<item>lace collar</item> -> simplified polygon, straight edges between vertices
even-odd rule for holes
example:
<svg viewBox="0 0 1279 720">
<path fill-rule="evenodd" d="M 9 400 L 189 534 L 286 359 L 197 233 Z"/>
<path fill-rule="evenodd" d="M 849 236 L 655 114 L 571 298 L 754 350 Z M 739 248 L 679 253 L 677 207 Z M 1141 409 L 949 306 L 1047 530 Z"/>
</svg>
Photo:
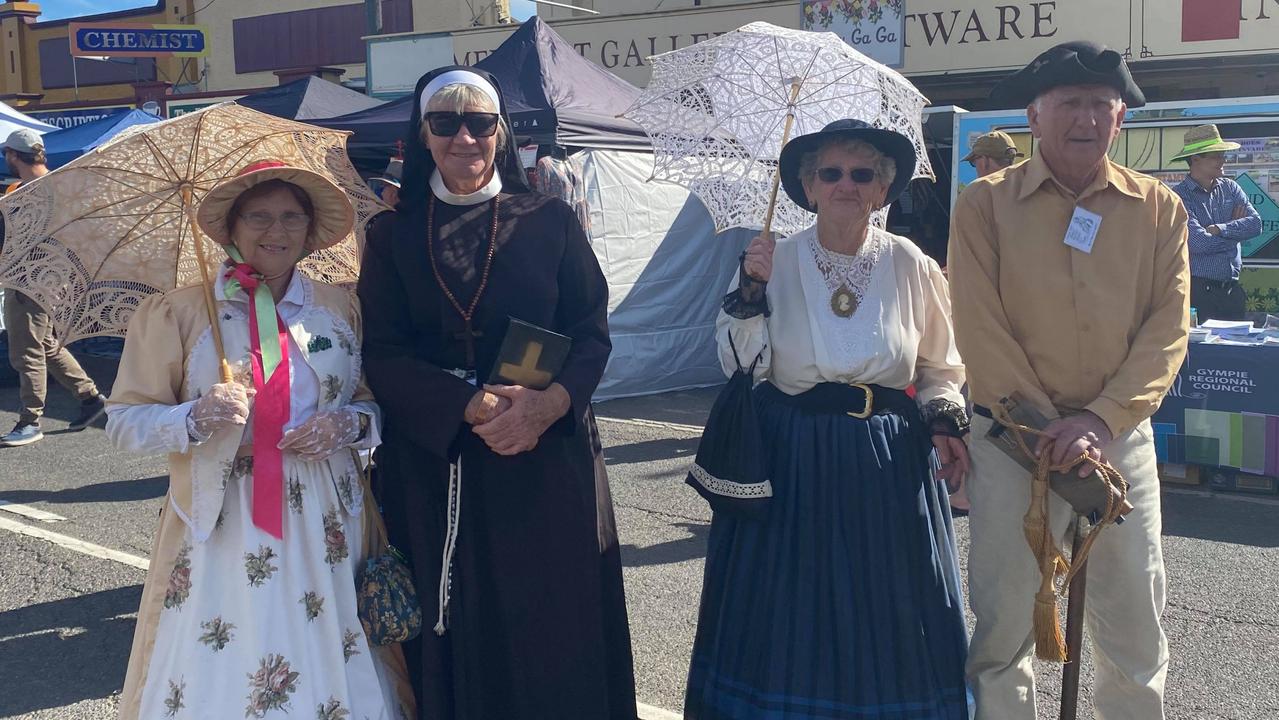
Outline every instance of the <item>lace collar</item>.
<svg viewBox="0 0 1279 720">
<path fill-rule="evenodd" d="M 489 200 L 498 195 L 502 188 L 500 173 L 495 170 L 491 180 L 483 187 L 473 193 L 462 195 L 453 193 L 447 189 L 437 168 L 432 174 L 430 180 L 431 189 L 437 198 L 451 205 L 462 206 L 478 205 Z"/>
</svg>

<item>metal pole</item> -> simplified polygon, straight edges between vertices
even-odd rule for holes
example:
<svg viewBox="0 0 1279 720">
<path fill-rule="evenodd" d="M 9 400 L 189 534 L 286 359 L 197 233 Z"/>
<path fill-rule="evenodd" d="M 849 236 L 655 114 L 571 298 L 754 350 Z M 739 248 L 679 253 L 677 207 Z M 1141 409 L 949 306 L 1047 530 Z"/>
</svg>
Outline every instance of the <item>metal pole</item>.
<svg viewBox="0 0 1279 720">
<path fill-rule="evenodd" d="M 73 55 L 71 59 L 73 74 L 74 97 L 77 102 L 79 101 L 78 88 L 78 75 L 76 67 L 76 57 Z"/>
<path fill-rule="evenodd" d="M 382 33 L 383 21 L 382 15 L 381 0 L 364 0 L 367 34 L 372 35 L 378 35 Z"/>
<path fill-rule="evenodd" d="M 1063 667 L 1062 684 L 1062 698 L 1060 720 L 1076 720 L 1079 691 L 1080 665 L 1083 636 L 1083 627 L 1086 591 L 1086 563 L 1076 573 L 1068 589 L 1068 599 L 1066 633 L 1067 661 Z M 1077 558 L 1085 537 L 1082 517 L 1076 517 L 1073 524 L 1074 528 L 1072 547 L 1072 562 Z"/>
</svg>

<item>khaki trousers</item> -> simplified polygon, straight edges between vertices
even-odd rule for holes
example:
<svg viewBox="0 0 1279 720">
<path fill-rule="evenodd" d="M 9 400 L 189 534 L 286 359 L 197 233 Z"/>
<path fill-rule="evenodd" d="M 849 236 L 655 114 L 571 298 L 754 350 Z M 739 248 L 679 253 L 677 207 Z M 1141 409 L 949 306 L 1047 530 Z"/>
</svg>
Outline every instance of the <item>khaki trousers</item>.
<svg viewBox="0 0 1279 720">
<path fill-rule="evenodd" d="M 19 375 L 21 408 L 20 422 L 36 423 L 44 412 L 46 393 L 46 374 L 52 374 L 56 381 L 82 401 L 95 397 L 98 393 L 95 383 L 90 379 L 70 352 L 58 344 L 50 317 L 37 305 L 15 290 L 6 289 L 3 308 L 5 329 L 8 333 L 8 354 L 10 364 Z"/>
<path fill-rule="evenodd" d="M 1134 508 L 1123 524 L 1103 529 L 1088 558 L 1085 626 L 1094 647 L 1095 686 L 1092 690 L 1097 720 L 1162 720 L 1164 685 L 1168 661 L 1167 640 L 1159 621 L 1165 605 L 1165 570 L 1162 556 L 1160 488 L 1149 421 L 1107 446 L 1106 456 L 1130 484 L 1129 499 Z M 971 450 L 972 470 L 969 480 L 971 547 L 969 557 L 970 602 L 977 620 L 967 664 L 968 682 L 976 697 L 977 720 L 1036 720 L 1032 616 L 1040 574 L 1023 534 L 1022 521 L 1030 501 L 1030 475 L 984 437 L 992 421 L 978 415 L 973 418 Z M 1050 523 L 1059 543 L 1068 547 L 1067 533 L 1072 514 L 1066 502 L 1050 494 Z"/>
</svg>

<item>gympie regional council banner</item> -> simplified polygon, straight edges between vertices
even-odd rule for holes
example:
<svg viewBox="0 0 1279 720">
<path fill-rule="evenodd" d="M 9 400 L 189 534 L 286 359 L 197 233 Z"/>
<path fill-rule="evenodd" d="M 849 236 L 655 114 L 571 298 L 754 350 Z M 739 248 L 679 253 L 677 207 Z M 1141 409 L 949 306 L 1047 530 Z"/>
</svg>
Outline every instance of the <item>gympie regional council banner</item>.
<svg viewBox="0 0 1279 720">
<path fill-rule="evenodd" d="M 1230 467 L 1262 475 L 1279 476 L 1279 348 L 1191 344 L 1186 360 L 1169 393 L 1152 419 L 1157 455 L 1160 462 Z"/>
</svg>

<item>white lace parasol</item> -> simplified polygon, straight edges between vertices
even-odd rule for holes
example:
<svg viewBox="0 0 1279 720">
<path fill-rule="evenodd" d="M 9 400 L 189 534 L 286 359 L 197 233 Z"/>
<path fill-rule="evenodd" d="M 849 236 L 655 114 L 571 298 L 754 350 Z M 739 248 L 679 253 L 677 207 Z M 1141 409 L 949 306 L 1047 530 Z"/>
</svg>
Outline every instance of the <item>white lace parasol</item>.
<svg viewBox="0 0 1279 720">
<path fill-rule="evenodd" d="M 914 143 L 918 159 L 913 177 L 935 178 L 924 145 L 921 121 L 926 98 L 899 73 L 857 52 L 833 33 L 799 31 L 758 22 L 688 47 L 652 57 L 652 80 L 633 107 L 623 114 L 645 128 L 654 148 L 654 178 L 674 182 L 694 192 L 709 210 L 719 231 L 734 227 L 763 228 L 788 112 L 795 113 L 790 137 L 815 132 L 836 119 L 857 119 L 876 127 L 900 132 Z M 812 224 L 814 216 L 782 195 L 778 196 L 772 227 L 781 234 L 792 234 Z M 797 79 L 801 85 L 792 105 L 792 84 Z"/>
<path fill-rule="evenodd" d="M 190 224 L 183 198 L 187 188 L 195 207 L 208 191 L 254 160 L 276 159 L 323 174 L 348 193 L 356 214 L 355 231 L 335 246 L 311 254 L 298 265 L 308 276 L 325 282 L 352 283 L 357 279 L 365 223 L 384 208 L 349 162 L 345 147 L 348 134 L 270 116 L 229 102 L 151 125 L 138 126 L 46 176 L 0 199 L 7 234 L 0 258 L 0 285 L 19 290 L 49 312 L 61 342 L 102 335 L 124 336 L 131 313 L 147 295 L 202 281 Z M 220 246 L 203 238 L 210 273 L 226 258 Z"/>
</svg>

